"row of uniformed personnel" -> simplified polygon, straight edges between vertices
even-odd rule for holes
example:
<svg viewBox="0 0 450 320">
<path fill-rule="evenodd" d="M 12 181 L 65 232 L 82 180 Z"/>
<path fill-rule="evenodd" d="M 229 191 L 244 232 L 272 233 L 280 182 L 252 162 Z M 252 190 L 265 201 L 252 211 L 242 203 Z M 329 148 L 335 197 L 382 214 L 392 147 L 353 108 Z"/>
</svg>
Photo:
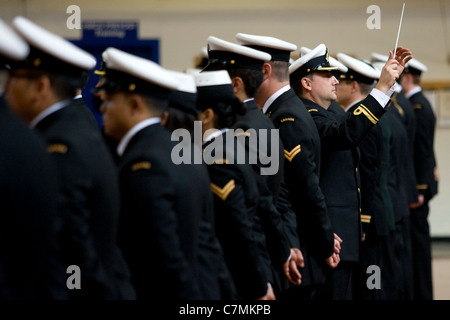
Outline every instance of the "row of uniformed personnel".
<svg viewBox="0 0 450 320">
<path fill-rule="evenodd" d="M 410 245 L 416 245 L 414 223 L 409 223 L 409 202 L 422 209 L 437 191 L 419 163 L 419 149 L 425 142 L 415 139 L 426 129 L 418 126 L 415 136 L 403 123 L 425 122 L 425 115 L 417 119 L 410 106 L 402 104 L 401 91 L 394 93 L 399 79 L 406 84 L 414 63 L 410 50 L 399 47 L 397 52 L 383 58 L 381 71 L 357 59 L 340 53 L 337 59 L 329 58 L 325 44 L 306 50 L 298 60 L 290 63 L 290 55 L 298 46 L 275 38 L 237 33 L 238 44 L 212 37 L 208 38 L 208 64 L 202 71 L 190 74 L 167 70 L 153 62 L 111 47 L 104 51 L 97 92 L 102 97 L 103 132 L 99 131 L 91 112 L 73 96 L 97 61 L 90 54 L 22 17 L 15 17 L 12 30 L 5 24 L 0 24 L 6 37 L 0 44 L 2 66 L 7 66 L 9 73 L 5 88 L 6 104 L 30 126 L 31 131 L 2 104 L 2 144 L 1 171 L 2 201 L 9 210 L 2 226 L 8 245 L 3 241 L 8 283 L 0 289 L 4 298 L 95 299 L 391 299 L 412 298 L 413 268 L 404 262 L 416 260 Z M 199 122 L 201 126 L 202 145 L 183 140 L 182 156 L 173 152 L 179 148 L 173 138 L 176 129 L 186 129 L 195 136 Z M 370 264 L 381 267 L 381 289 L 369 290 L 366 269 Z M 77 288 L 77 277 L 68 279 L 67 267 L 78 266 L 81 286 Z M 406 195 L 416 183 L 425 193 L 425 203 L 415 191 L 406 201 Z M 197 164 L 195 156 L 210 153 L 214 161 Z M 422 210 L 417 225 L 424 230 L 427 212 Z M 269 160 L 277 160 L 277 171 L 268 175 Z M 112 155 L 103 135 L 116 142 Z M 241 164 L 238 158 L 240 148 L 244 148 L 247 161 Z M 429 106 L 422 102 L 413 109 L 426 113 Z M 405 180 L 415 165 L 415 182 Z M 193 160 L 181 163 L 173 157 L 187 158 Z M 24 280 L 23 271 L 31 276 Z"/>
</svg>

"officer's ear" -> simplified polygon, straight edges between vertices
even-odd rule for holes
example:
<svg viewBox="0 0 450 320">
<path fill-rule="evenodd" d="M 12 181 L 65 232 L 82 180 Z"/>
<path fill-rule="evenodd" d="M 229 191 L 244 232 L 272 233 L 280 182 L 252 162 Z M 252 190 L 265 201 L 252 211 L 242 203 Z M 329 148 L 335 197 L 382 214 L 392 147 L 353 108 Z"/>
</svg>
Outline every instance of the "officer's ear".
<svg viewBox="0 0 450 320">
<path fill-rule="evenodd" d="M 203 126 L 204 125 L 210 124 L 214 122 L 215 114 L 212 108 L 207 108 L 202 112 L 200 113 L 199 118 L 202 122 Z"/>
<path fill-rule="evenodd" d="M 272 73 L 272 65 L 270 63 L 266 62 L 263 65 L 263 70 L 262 68 L 263 74 L 263 81 L 264 81 L 270 77 Z"/>
<path fill-rule="evenodd" d="M 307 77 L 304 77 L 300 80 L 301 82 L 302 87 L 307 91 L 308 91 L 308 92 L 312 90 L 312 79 L 310 77 L 306 76 Z"/>
<path fill-rule="evenodd" d="M 242 101 L 246 99 L 247 98 L 245 90 L 245 85 L 241 77 L 233 77 L 232 82 L 233 88 L 233 92 L 236 97 L 240 100 Z"/>
<path fill-rule="evenodd" d="M 204 134 L 207 130 L 215 128 L 215 114 L 213 110 L 214 109 L 209 108 L 207 109 L 206 109 L 199 114 L 199 120 L 201 120 L 202 124 L 202 134 Z"/>
<path fill-rule="evenodd" d="M 33 79 L 31 87 L 34 92 L 41 97 L 47 96 L 52 89 L 52 84 L 50 78 L 46 75 L 42 75 Z"/>
<path fill-rule="evenodd" d="M 138 94 L 133 93 L 127 95 L 127 101 L 129 113 L 132 117 L 141 118 L 146 118 L 150 116 L 161 116 L 161 113 L 157 113 L 153 107 L 148 105 L 147 101 L 140 95 Z"/>
<path fill-rule="evenodd" d="M 165 110 L 162 115 L 161 118 L 161 124 L 162 126 L 166 126 L 167 122 L 168 124 L 169 118 L 170 116 L 169 111 Z"/>
</svg>

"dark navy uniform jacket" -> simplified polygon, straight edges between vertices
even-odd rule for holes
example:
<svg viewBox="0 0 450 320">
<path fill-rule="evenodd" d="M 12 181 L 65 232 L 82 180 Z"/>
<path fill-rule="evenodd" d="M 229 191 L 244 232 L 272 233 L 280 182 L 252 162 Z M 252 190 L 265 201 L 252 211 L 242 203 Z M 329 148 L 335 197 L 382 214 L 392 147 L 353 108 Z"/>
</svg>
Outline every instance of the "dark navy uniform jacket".
<svg viewBox="0 0 450 320">
<path fill-rule="evenodd" d="M 374 239 L 378 236 L 384 236 L 387 232 L 387 224 L 384 201 L 383 202 L 382 176 L 384 168 L 382 164 L 384 148 L 389 147 L 384 144 L 382 128 L 378 123 L 372 127 L 366 137 L 363 139 L 358 148 L 360 156 L 359 167 L 360 179 L 361 183 L 360 187 L 361 197 L 361 219 L 363 231 L 366 235 L 366 239 L 370 240 L 370 238 Z M 347 112 L 352 112 L 358 107 L 359 103 L 356 103 L 349 108 Z M 384 121 L 384 117 L 379 120 Z"/>
<path fill-rule="evenodd" d="M 330 221 L 326 212 L 326 206 L 325 199 L 319 184 L 320 152 L 320 140 L 314 123 L 301 100 L 297 97 L 293 90 L 291 88 L 274 100 L 265 114 L 272 120 L 280 135 L 284 149 L 284 177 L 293 211 L 295 212 L 297 224 L 297 232 L 300 242 L 300 246 L 305 262 L 305 267 L 300 269 L 302 276 L 302 285 L 312 285 L 323 284 L 325 280 L 324 273 L 325 259 L 331 256 L 333 252 L 334 239 Z"/>
<path fill-rule="evenodd" d="M 57 199 L 58 189 L 55 170 L 49 156 L 45 151 L 45 146 L 37 135 L 28 128 L 22 120 L 10 112 L 2 96 L 0 94 L 0 200 L 1 204 L 0 227 L 0 300 L 65 300 L 69 298 L 66 286 L 66 265 L 60 260 L 57 236 L 60 223 L 58 215 Z"/>
<path fill-rule="evenodd" d="M 261 243 L 261 239 L 255 231 L 254 227 L 258 209 L 259 193 L 254 171 L 251 165 L 243 161 L 238 164 L 237 149 L 241 148 L 239 152 L 246 152 L 246 148 L 238 143 L 232 131 L 224 132 L 203 144 L 204 160 L 207 165 L 211 182 L 211 189 L 214 196 L 214 204 L 216 235 L 223 249 L 225 260 L 234 282 L 239 299 L 254 299 L 264 296 L 267 292 L 267 286 L 271 278 L 271 267 L 267 262 L 268 253 L 264 252 L 265 244 Z M 211 160 L 205 159 L 205 154 L 212 157 Z"/>
<path fill-rule="evenodd" d="M 121 197 L 121 207 L 119 233 L 119 244 L 130 267 L 133 283 L 136 289 L 138 300 L 149 299 L 201 299 L 198 277 L 199 235 L 201 217 L 204 202 L 208 200 L 208 183 L 204 184 L 204 176 L 196 176 L 189 164 L 176 165 L 171 159 L 171 154 L 175 144 L 171 139 L 170 133 L 158 123 L 143 128 L 132 137 L 120 159 L 119 170 Z"/>
<path fill-rule="evenodd" d="M 278 138 L 276 146 L 271 144 L 275 128 L 272 121 L 265 116 L 258 108 L 254 100 L 250 100 L 245 103 L 247 111 L 245 115 L 239 116 L 233 127 L 242 129 L 243 133 L 236 131 L 238 142 L 243 142 L 249 152 L 258 159 L 257 163 L 252 165 L 255 172 L 258 185 L 260 199 L 258 210 L 258 219 L 260 223 L 260 229 L 264 234 L 266 245 L 270 255 L 273 264 L 279 270 L 289 257 L 290 251 L 290 243 L 284 225 L 283 219 L 276 206 L 280 188 L 282 188 L 284 158 L 282 145 Z M 279 156 L 275 159 L 271 158 L 272 162 L 278 162 L 278 169 L 275 174 L 269 175 L 263 175 L 261 169 L 275 164 L 268 164 L 268 155 L 274 155 L 274 148 L 278 148 L 277 152 Z M 264 140 L 268 143 L 263 148 L 260 144 Z M 252 139 L 252 134 L 256 134 L 256 139 Z M 263 139 L 260 135 L 264 135 Z"/>
<path fill-rule="evenodd" d="M 416 125 L 414 149 L 414 163 L 415 167 L 417 188 L 418 192 L 424 195 L 426 200 L 428 200 L 438 193 L 438 184 L 437 165 L 434 150 L 434 138 L 436 119 L 431 105 L 425 96 L 422 91 L 420 91 L 409 98 L 414 110 L 416 121 Z"/>
<path fill-rule="evenodd" d="M 338 105 L 334 103 L 326 110 L 310 100 L 302 99 L 317 127 L 321 141 L 321 187 L 325 196 L 328 214 L 332 222 L 333 230 L 343 241 L 340 255 L 341 261 L 359 261 L 359 244 L 361 237 L 361 218 L 365 220 L 369 217 L 361 217 L 360 196 L 359 187 L 360 181 L 358 169 L 359 159 L 359 152 L 357 148 L 385 111 L 375 98 L 370 95 L 360 102 L 353 112 L 347 113 Z"/>
<path fill-rule="evenodd" d="M 44 139 L 47 151 L 51 156 L 57 169 L 61 195 L 62 229 L 60 235 L 60 242 L 66 265 L 78 265 L 81 271 L 81 290 L 70 290 L 72 299 L 134 299 L 134 291 L 129 282 L 129 270 L 117 245 L 117 233 L 119 214 L 119 203 L 120 199 L 117 172 L 112 158 L 102 138 L 92 113 L 84 106 L 69 101 L 68 105 L 49 115 L 36 124 L 35 129 Z"/>
<path fill-rule="evenodd" d="M 413 203 L 417 202 L 418 196 L 418 191 L 416 188 L 417 183 L 416 181 L 414 163 L 414 143 L 416 127 L 416 118 L 410 101 L 406 98 L 402 91 L 398 92 L 395 92 L 391 98 L 392 106 L 396 109 L 392 112 L 400 119 L 404 126 L 408 140 L 406 162 L 407 167 L 406 168 L 406 194 L 408 203 Z"/>
</svg>

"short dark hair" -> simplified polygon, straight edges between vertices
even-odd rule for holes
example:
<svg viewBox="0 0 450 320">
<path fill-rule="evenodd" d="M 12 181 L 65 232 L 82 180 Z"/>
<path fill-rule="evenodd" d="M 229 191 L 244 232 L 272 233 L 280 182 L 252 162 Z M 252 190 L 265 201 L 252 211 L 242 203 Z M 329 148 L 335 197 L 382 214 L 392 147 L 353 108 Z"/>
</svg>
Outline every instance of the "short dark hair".
<svg viewBox="0 0 450 320">
<path fill-rule="evenodd" d="M 170 131 L 173 131 L 179 128 L 183 128 L 188 130 L 191 134 L 192 140 L 194 136 L 193 134 L 194 128 L 194 121 L 198 120 L 198 116 L 191 113 L 188 113 L 183 111 L 169 106 L 166 110 L 168 113 L 168 119 L 164 126 Z"/>
<path fill-rule="evenodd" d="M 162 116 L 165 111 L 167 110 L 169 103 L 169 102 L 168 98 L 163 98 L 159 96 L 154 96 L 149 94 L 141 93 L 134 93 L 139 95 L 144 99 L 144 100 L 146 104 L 150 111 L 151 111 Z M 132 95 L 133 93 L 131 92 L 123 92 L 127 95 Z"/>
<path fill-rule="evenodd" d="M 289 62 L 283 61 L 271 61 L 269 62 L 271 65 L 276 78 L 280 81 L 289 81 Z"/>
<path fill-rule="evenodd" d="M 313 74 L 311 73 L 309 74 L 308 74 L 291 85 L 293 89 L 297 96 L 299 96 L 299 97 L 303 95 L 304 88 L 303 87 L 301 81 L 303 78 L 307 78 L 311 80 L 312 80 L 313 76 Z"/>
<path fill-rule="evenodd" d="M 228 70 L 230 78 L 239 77 L 243 80 L 245 87 L 245 91 L 247 96 L 251 97 L 255 96 L 263 80 L 263 76 L 262 69 L 260 70 L 241 68 L 234 68 L 229 70 Z"/>
</svg>

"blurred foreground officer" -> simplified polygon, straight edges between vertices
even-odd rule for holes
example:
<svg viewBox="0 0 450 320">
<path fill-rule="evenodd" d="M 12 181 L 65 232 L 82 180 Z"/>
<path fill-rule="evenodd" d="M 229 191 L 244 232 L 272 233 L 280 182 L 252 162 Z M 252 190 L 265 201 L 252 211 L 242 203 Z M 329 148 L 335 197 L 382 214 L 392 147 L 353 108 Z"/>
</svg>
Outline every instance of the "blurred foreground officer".
<svg viewBox="0 0 450 320">
<path fill-rule="evenodd" d="M 380 290 L 368 288 L 366 284 L 369 274 L 366 273 L 368 267 L 372 265 L 379 266 L 383 271 L 385 267 L 381 266 L 381 251 L 387 235 L 387 220 L 383 198 L 383 190 L 381 185 L 382 155 L 384 150 L 382 129 L 379 123 L 386 120 L 385 116 L 380 119 L 378 124 L 373 127 L 359 145 L 360 158 L 359 167 L 361 183 L 361 219 L 363 231 L 360 255 L 360 264 L 356 270 L 355 287 L 355 299 L 370 300 L 377 300 L 381 299 Z M 348 68 L 347 72 L 340 75 L 339 83 L 336 87 L 337 102 L 348 112 L 352 112 L 359 106 L 359 102 L 365 99 L 373 88 L 380 75 L 379 71 L 369 64 L 365 62 L 342 53 L 338 53 L 336 58 Z"/>
<path fill-rule="evenodd" d="M 414 163 L 416 176 L 417 188 L 419 195 L 419 202 L 411 206 L 411 234 L 413 254 L 414 299 L 421 300 L 433 300 L 431 257 L 431 240 L 428 220 L 429 210 L 429 202 L 438 192 L 438 172 L 434 149 L 434 140 L 436 119 L 434 112 L 430 103 L 423 93 L 420 85 L 421 73 L 427 71 L 427 67 L 416 59 L 412 59 L 406 66 L 405 71 L 400 81 L 404 94 L 410 101 L 413 107 L 416 118 L 416 124 L 414 148 Z"/>
<path fill-rule="evenodd" d="M 195 183 L 196 192 L 190 195 L 196 201 L 192 202 L 197 205 L 196 211 L 201 212 L 201 218 L 199 231 L 198 254 L 198 282 L 202 300 L 228 300 L 236 297 L 235 287 L 224 258 L 223 251 L 215 233 L 215 227 L 213 195 L 210 188 L 209 173 L 204 163 L 195 164 L 194 154 L 201 151 L 201 139 L 193 141 L 196 143 L 190 143 L 194 136 L 194 122 L 198 120 L 199 112 L 196 105 L 197 101 L 197 90 L 194 75 L 169 70 L 170 73 L 180 81 L 180 86 L 170 94 L 169 106 L 161 122 L 172 134 L 172 139 L 179 136 L 183 139 L 179 144 L 186 150 L 191 150 L 190 157 L 187 157 L 187 165 L 179 164 L 185 166 L 183 172 L 190 175 L 190 185 L 192 189 Z M 185 132 L 190 132 L 192 139 L 186 137 Z"/>
<path fill-rule="evenodd" d="M 208 40 L 208 46 L 210 62 L 203 70 L 227 70 L 231 79 L 235 96 L 246 106 L 247 110 L 244 115 L 238 116 L 233 128 L 242 130 L 243 132 L 236 131 L 237 140 L 245 145 L 253 167 L 258 186 L 260 199 L 254 229 L 261 239 L 260 243 L 264 245 L 262 251 L 270 254 L 265 258 L 270 259 L 269 265 L 272 265 L 274 292 L 280 292 L 284 286 L 285 277 L 295 284 L 301 284 L 301 276 L 296 265 L 302 265 L 303 258 L 299 249 L 290 248 L 290 243 L 286 233 L 281 215 L 275 207 L 281 182 L 283 178 L 284 155 L 281 141 L 272 121 L 259 110 L 254 100 L 254 96 L 258 89 L 263 79 L 262 69 L 264 61 L 270 61 L 270 54 L 210 36 Z"/>
<path fill-rule="evenodd" d="M 171 141 L 171 135 L 161 124 L 161 118 L 168 104 L 171 92 L 177 89 L 180 84 L 178 79 L 154 62 L 133 55 L 114 48 L 108 48 L 103 54 L 105 73 L 103 84 L 97 88 L 102 94 L 103 103 L 101 107 L 105 134 L 119 141 L 117 152 L 120 156 L 119 167 L 119 176 L 121 192 L 121 209 L 119 231 L 119 244 L 130 267 L 138 300 L 163 299 L 201 299 L 198 283 L 198 242 L 201 211 L 197 211 L 201 186 L 187 166 L 176 165 L 171 155 L 175 143 Z"/>
<path fill-rule="evenodd" d="M 284 297 L 290 299 L 311 300 L 317 298 L 317 294 L 325 282 L 325 268 L 327 264 L 335 267 L 339 261 L 335 246 L 335 242 L 330 220 L 327 215 L 325 199 L 319 184 L 320 140 L 314 123 L 301 100 L 297 97 L 289 82 L 289 65 L 290 53 L 298 48 L 294 44 L 270 37 L 242 34 L 238 33 L 236 37 L 241 44 L 272 54 L 272 61 L 263 65 L 263 81 L 256 95 L 255 99 L 267 116 L 272 120 L 280 135 L 284 149 L 284 179 L 287 186 L 289 197 L 296 219 L 296 230 L 300 243 L 299 247 L 304 257 L 304 267 L 300 269 L 303 283 L 299 286 L 293 286 L 286 290 Z"/>
<path fill-rule="evenodd" d="M 119 209 L 119 191 L 116 171 L 111 157 L 89 110 L 72 102 L 76 89 L 80 87 L 80 80 L 82 73 L 95 66 L 95 60 L 91 55 L 63 39 L 51 33 L 23 17 L 16 17 L 13 22 L 14 29 L 30 44 L 30 53 L 24 61 L 12 64 L 7 90 L 7 95 L 10 106 L 42 137 L 58 171 L 61 200 L 59 211 L 62 221 L 62 228 L 58 237 L 66 266 L 75 265 L 79 267 L 81 288 L 70 290 L 71 299 L 129 299 L 134 297 L 134 292 L 130 286 L 128 269 L 117 246 L 117 229 Z"/>
<path fill-rule="evenodd" d="M 68 295 L 65 289 L 65 274 L 66 270 L 57 256 L 57 234 L 58 220 L 55 196 L 58 191 L 57 187 L 56 172 L 52 166 L 50 157 L 45 151 L 45 147 L 41 140 L 16 116 L 9 109 L 0 90 L 0 191 L 0 201 L 2 205 L 2 211 L 0 227 L 0 253 L 1 257 L 0 278 L 0 300 L 28 300 L 67 299 Z M 8 59 L 17 60 L 25 59 L 29 51 L 29 46 L 0 19 L 0 33 L 2 37 L 0 44 L 0 72 L 6 72 L 5 63 L 9 63 Z"/>
<path fill-rule="evenodd" d="M 403 70 L 404 60 L 410 54 L 409 50 L 399 47 L 396 59 L 389 60 L 384 69 L 376 88 L 358 105 L 354 112 L 346 114 L 342 109 L 329 110 L 336 99 L 336 91 L 335 86 L 339 83 L 333 74 L 337 68 L 330 65 L 326 46 L 321 44 L 292 63 L 289 68 L 291 85 L 295 88 L 314 120 L 321 139 L 321 172 L 320 181 L 327 205 L 327 212 L 331 219 L 334 230 L 342 239 L 341 260 L 338 266 L 329 273 L 324 294 L 324 299 L 352 299 L 354 270 L 359 260 L 359 250 L 361 221 L 360 198 L 358 186 L 359 182 L 357 147 L 377 121 L 385 112 L 384 108 L 387 104 L 393 91 L 391 88 Z M 340 188 L 335 187 L 339 182 Z M 342 151 L 346 152 L 343 156 Z"/>
<path fill-rule="evenodd" d="M 222 246 L 226 262 L 234 281 L 239 299 L 254 299 L 271 300 L 275 299 L 274 291 L 269 282 L 270 278 L 270 266 L 262 254 L 260 239 L 256 237 L 253 222 L 256 217 L 259 199 L 258 188 L 252 166 L 243 160 L 247 159 L 246 149 L 238 143 L 233 131 L 229 130 L 235 122 L 237 115 L 245 114 L 245 108 L 233 94 L 233 86 L 226 70 L 205 71 L 195 75 L 198 95 L 197 106 L 199 110 L 202 127 L 203 145 L 203 159 L 208 167 L 211 183 L 211 189 L 214 196 L 214 205 L 216 234 Z M 244 156 L 238 160 L 238 155 Z"/>
</svg>

